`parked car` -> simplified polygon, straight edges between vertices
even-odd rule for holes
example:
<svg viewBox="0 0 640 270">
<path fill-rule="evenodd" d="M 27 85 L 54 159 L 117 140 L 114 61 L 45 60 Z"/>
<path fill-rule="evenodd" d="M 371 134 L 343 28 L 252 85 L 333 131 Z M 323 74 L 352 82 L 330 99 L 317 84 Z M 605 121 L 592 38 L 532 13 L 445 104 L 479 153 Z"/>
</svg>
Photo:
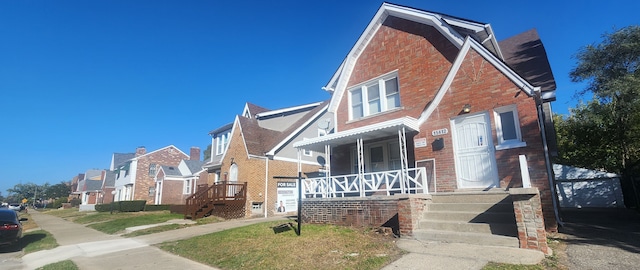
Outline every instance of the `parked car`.
<svg viewBox="0 0 640 270">
<path fill-rule="evenodd" d="M 0 245 L 6 245 L 14 243 L 18 241 L 22 237 L 22 233 L 23 227 L 21 222 L 27 220 L 27 218 L 18 218 L 17 211 L 13 210 L 5 209 L 0 209 Z"/>
<path fill-rule="evenodd" d="M 18 211 L 19 211 L 23 210 L 21 204 L 17 203 L 11 203 L 8 208 L 11 210 Z"/>
</svg>

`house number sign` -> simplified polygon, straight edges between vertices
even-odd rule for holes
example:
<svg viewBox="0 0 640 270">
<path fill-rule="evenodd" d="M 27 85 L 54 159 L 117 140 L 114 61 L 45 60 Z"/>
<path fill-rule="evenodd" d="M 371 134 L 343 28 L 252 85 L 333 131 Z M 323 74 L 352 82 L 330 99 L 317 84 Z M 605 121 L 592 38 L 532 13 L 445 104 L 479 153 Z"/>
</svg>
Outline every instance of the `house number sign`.
<svg viewBox="0 0 640 270">
<path fill-rule="evenodd" d="M 441 129 L 433 130 L 432 132 L 432 136 L 438 136 L 448 134 L 448 130 L 447 128 L 443 128 Z"/>
</svg>

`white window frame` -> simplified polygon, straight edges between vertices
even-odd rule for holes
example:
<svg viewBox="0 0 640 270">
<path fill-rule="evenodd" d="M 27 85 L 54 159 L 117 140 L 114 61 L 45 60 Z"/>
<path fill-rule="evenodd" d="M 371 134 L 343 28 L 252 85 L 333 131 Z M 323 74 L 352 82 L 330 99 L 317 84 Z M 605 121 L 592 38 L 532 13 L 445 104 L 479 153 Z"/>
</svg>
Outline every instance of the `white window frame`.
<svg viewBox="0 0 640 270">
<path fill-rule="evenodd" d="M 228 132 L 216 137 L 216 155 L 222 155 L 224 152 L 228 143 L 230 132 Z"/>
<path fill-rule="evenodd" d="M 193 179 L 185 179 L 184 182 L 183 190 L 183 194 L 191 194 L 192 180 Z"/>
<path fill-rule="evenodd" d="M 386 82 L 393 79 L 396 79 L 396 86 L 398 90 L 397 94 L 399 100 L 400 84 L 397 70 L 357 85 L 348 89 L 349 120 L 356 120 L 364 118 L 369 116 L 379 114 L 384 112 L 402 107 L 402 102 L 396 107 L 390 107 L 387 103 Z M 380 109 L 378 112 L 370 113 L 369 110 L 370 110 L 368 94 L 368 86 L 377 85 L 379 93 L 378 98 Z M 362 116 L 358 118 L 354 118 L 353 109 L 353 105 L 355 101 L 352 96 L 352 92 L 356 90 L 361 90 L 361 98 L 360 102 L 363 111 Z"/>
<path fill-rule="evenodd" d="M 522 136 L 517 107 L 515 104 L 496 108 L 494 110 L 494 115 L 496 131 L 498 142 L 496 146 L 496 150 L 501 150 L 514 148 L 525 147 L 527 143 L 522 140 Z M 505 140 L 503 136 L 501 113 L 511 112 L 513 113 L 513 117 L 516 136 L 517 139 Z"/>
</svg>

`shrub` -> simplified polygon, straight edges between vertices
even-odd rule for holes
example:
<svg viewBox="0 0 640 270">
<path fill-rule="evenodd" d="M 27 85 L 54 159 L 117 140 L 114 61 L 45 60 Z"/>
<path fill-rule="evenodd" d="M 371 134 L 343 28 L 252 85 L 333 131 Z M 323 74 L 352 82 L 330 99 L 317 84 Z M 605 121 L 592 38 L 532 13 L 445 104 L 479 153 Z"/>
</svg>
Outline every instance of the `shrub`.
<svg viewBox="0 0 640 270">
<path fill-rule="evenodd" d="M 95 210 L 98 212 L 110 212 L 112 209 L 112 205 L 110 204 L 99 204 L 95 205 Z M 115 208 L 115 205 L 113 205 L 113 210 L 117 210 Z"/>
<path fill-rule="evenodd" d="M 56 208 L 55 209 L 62 207 L 62 204 L 68 202 L 68 198 L 66 197 L 61 197 L 63 198 L 59 198 L 54 201 L 53 204 L 50 204 L 52 208 Z"/>
<path fill-rule="evenodd" d="M 70 202 L 72 207 L 77 207 L 81 204 L 81 200 L 78 198 L 73 198 Z"/>
<path fill-rule="evenodd" d="M 145 210 L 146 200 L 135 200 L 133 201 L 121 201 L 117 202 L 119 206 L 117 210 L 123 212 L 137 212 Z"/>
</svg>

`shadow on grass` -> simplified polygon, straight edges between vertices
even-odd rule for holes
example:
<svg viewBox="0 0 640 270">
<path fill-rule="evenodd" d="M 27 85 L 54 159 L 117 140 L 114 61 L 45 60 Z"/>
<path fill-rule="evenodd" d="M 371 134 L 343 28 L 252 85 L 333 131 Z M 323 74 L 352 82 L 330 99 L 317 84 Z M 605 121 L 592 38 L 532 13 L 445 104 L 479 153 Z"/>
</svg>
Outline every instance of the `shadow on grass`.
<svg viewBox="0 0 640 270">
<path fill-rule="evenodd" d="M 4 246 L 0 246 L 0 253 L 9 253 L 22 251 L 26 246 L 32 243 L 37 242 L 41 240 L 46 237 L 46 233 L 29 233 L 31 234 L 26 234 L 14 244 Z"/>
</svg>

